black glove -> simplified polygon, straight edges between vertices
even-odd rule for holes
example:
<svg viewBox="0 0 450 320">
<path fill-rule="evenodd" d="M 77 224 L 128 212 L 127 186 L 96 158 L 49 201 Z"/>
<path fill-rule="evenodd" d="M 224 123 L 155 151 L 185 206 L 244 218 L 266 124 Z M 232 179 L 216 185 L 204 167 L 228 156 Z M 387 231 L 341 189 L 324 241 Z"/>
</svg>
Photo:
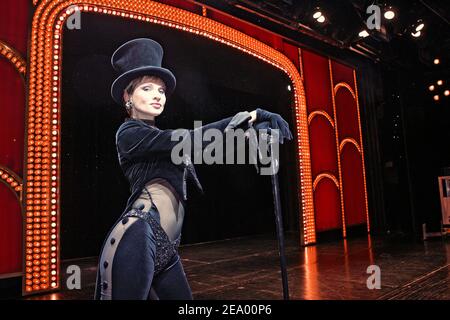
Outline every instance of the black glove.
<svg viewBox="0 0 450 320">
<path fill-rule="evenodd" d="M 257 108 L 256 111 L 257 114 L 256 119 L 256 123 L 267 121 L 270 123 L 270 129 L 279 129 L 279 140 L 282 145 L 285 139 L 292 140 L 293 136 L 289 128 L 289 125 L 279 114 L 270 112 L 263 109 Z"/>
</svg>

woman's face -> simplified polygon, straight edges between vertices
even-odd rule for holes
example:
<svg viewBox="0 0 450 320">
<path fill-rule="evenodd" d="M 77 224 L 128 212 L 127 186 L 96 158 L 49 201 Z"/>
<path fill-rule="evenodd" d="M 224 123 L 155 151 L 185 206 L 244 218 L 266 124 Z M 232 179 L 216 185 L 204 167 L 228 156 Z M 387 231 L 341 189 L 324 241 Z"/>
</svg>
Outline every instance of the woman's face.
<svg viewBox="0 0 450 320">
<path fill-rule="evenodd" d="M 150 119 L 154 120 L 155 117 L 160 115 L 163 112 L 166 101 L 166 97 L 165 93 L 166 89 L 164 82 L 159 78 L 155 77 L 145 76 L 141 82 L 130 96 L 125 92 L 124 97 L 127 102 L 129 97 L 133 103 L 132 112 L 132 117 L 140 119 Z"/>
</svg>

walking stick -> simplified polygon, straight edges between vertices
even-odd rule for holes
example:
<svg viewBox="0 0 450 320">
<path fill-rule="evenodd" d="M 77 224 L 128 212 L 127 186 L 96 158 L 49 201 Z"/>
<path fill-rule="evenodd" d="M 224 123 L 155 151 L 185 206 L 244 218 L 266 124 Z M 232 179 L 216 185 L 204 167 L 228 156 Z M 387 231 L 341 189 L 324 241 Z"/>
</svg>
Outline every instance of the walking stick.
<svg viewBox="0 0 450 320">
<path fill-rule="evenodd" d="M 283 296 L 284 300 L 289 300 L 288 278 L 286 261 L 285 250 L 283 227 L 283 222 L 282 217 L 280 196 L 279 189 L 279 184 L 277 170 L 273 170 L 271 173 L 271 178 L 273 198 L 276 227 L 281 271 L 283 291 Z M 278 142 L 272 134 L 267 134 L 268 148 L 270 154 L 271 160 L 271 168 L 277 167 L 279 163 L 278 157 L 276 158 L 272 149 L 272 145 Z"/>
<path fill-rule="evenodd" d="M 283 296 L 284 300 L 289 300 L 289 295 L 287 271 L 285 251 L 283 227 L 279 189 L 277 170 L 273 170 L 271 173 L 271 178 L 273 198 L 276 227 L 281 271 L 283 291 Z M 279 163 L 278 157 L 275 157 L 274 152 L 272 152 L 272 144 L 278 143 L 278 133 L 276 139 L 269 129 L 269 132 L 262 134 L 260 138 L 268 140 L 268 152 L 270 153 L 271 161 L 271 170 L 277 167 Z M 261 154 L 259 151 L 259 146 L 255 131 L 248 135 L 251 150 L 256 150 L 257 155 L 253 162 L 258 173 L 259 170 L 257 163 L 258 156 L 262 158 Z M 229 127 L 235 128 L 249 120 L 248 112 L 243 112 L 238 114 L 238 116 L 232 119 L 229 125 L 225 130 L 226 133 Z M 254 127 L 250 122 L 250 128 Z M 254 155 L 251 151 L 249 155 Z"/>
</svg>

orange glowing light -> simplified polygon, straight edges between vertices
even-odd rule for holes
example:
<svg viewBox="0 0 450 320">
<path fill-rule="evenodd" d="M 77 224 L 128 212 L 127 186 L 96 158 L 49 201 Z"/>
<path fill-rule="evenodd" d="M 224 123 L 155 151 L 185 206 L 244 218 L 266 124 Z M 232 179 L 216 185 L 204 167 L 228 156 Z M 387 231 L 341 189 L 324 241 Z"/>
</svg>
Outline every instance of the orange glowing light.
<svg viewBox="0 0 450 320">
<path fill-rule="evenodd" d="M 52 222 L 59 226 L 60 150 L 60 110 L 61 94 L 60 90 L 62 53 L 62 26 L 69 15 L 66 10 L 72 5 L 77 5 L 80 12 L 87 11 L 142 21 L 184 31 L 196 35 L 230 46 L 246 54 L 270 64 L 288 75 L 292 83 L 295 104 L 294 112 L 298 140 L 297 145 L 299 189 L 298 197 L 302 210 L 299 214 L 304 230 L 302 237 L 303 244 L 311 244 L 316 242 L 313 196 L 313 186 L 310 160 L 308 122 L 304 91 L 300 75 L 294 64 L 285 56 L 275 49 L 243 33 L 203 16 L 153 1 L 125 0 L 112 1 L 100 0 L 85 0 L 82 5 L 76 0 L 71 1 L 47 0 L 37 5 L 32 22 L 30 54 L 28 107 L 26 148 L 27 152 L 25 173 L 27 185 L 23 192 L 26 196 L 25 207 L 25 215 L 34 214 L 41 216 L 52 216 Z M 39 264 L 43 271 L 51 266 L 57 273 L 48 288 L 57 288 L 59 253 L 59 230 L 45 221 L 39 223 L 25 223 L 25 230 L 39 231 L 39 235 L 49 236 L 57 242 L 50 247 L 42 246 L 38 253 L 51 252 L 52 261 L 42 260 L 34 260 L 32 264 Z M 26 283 L 24 290 L 27 294 L 44 288 L 38 277 L 34 287 Z M 25 248 L 38 249 L 34 242 L 26 241 Z M 34 189 L 33 183 L 40 184 L 40 189 Z M 35 164 L 47 164 L 53 167 L 37 166 Z"/>
</svg>

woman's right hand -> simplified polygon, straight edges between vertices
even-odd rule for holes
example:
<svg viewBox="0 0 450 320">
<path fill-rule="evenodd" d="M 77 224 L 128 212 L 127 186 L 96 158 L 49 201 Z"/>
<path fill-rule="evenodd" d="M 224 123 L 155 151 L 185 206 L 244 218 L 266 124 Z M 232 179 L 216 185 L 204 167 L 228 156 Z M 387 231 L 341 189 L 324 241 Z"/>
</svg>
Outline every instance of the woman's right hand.
<svg viewBox="0 0 450 320">
<path fill-rule="evenodd" d="M 250 112 L 251 118 L 249 121 L 249 123 L 251 123 L 255 122 L 257 118 L 257 114 L 256 110 L 254 110 Z"/>
</svg>

